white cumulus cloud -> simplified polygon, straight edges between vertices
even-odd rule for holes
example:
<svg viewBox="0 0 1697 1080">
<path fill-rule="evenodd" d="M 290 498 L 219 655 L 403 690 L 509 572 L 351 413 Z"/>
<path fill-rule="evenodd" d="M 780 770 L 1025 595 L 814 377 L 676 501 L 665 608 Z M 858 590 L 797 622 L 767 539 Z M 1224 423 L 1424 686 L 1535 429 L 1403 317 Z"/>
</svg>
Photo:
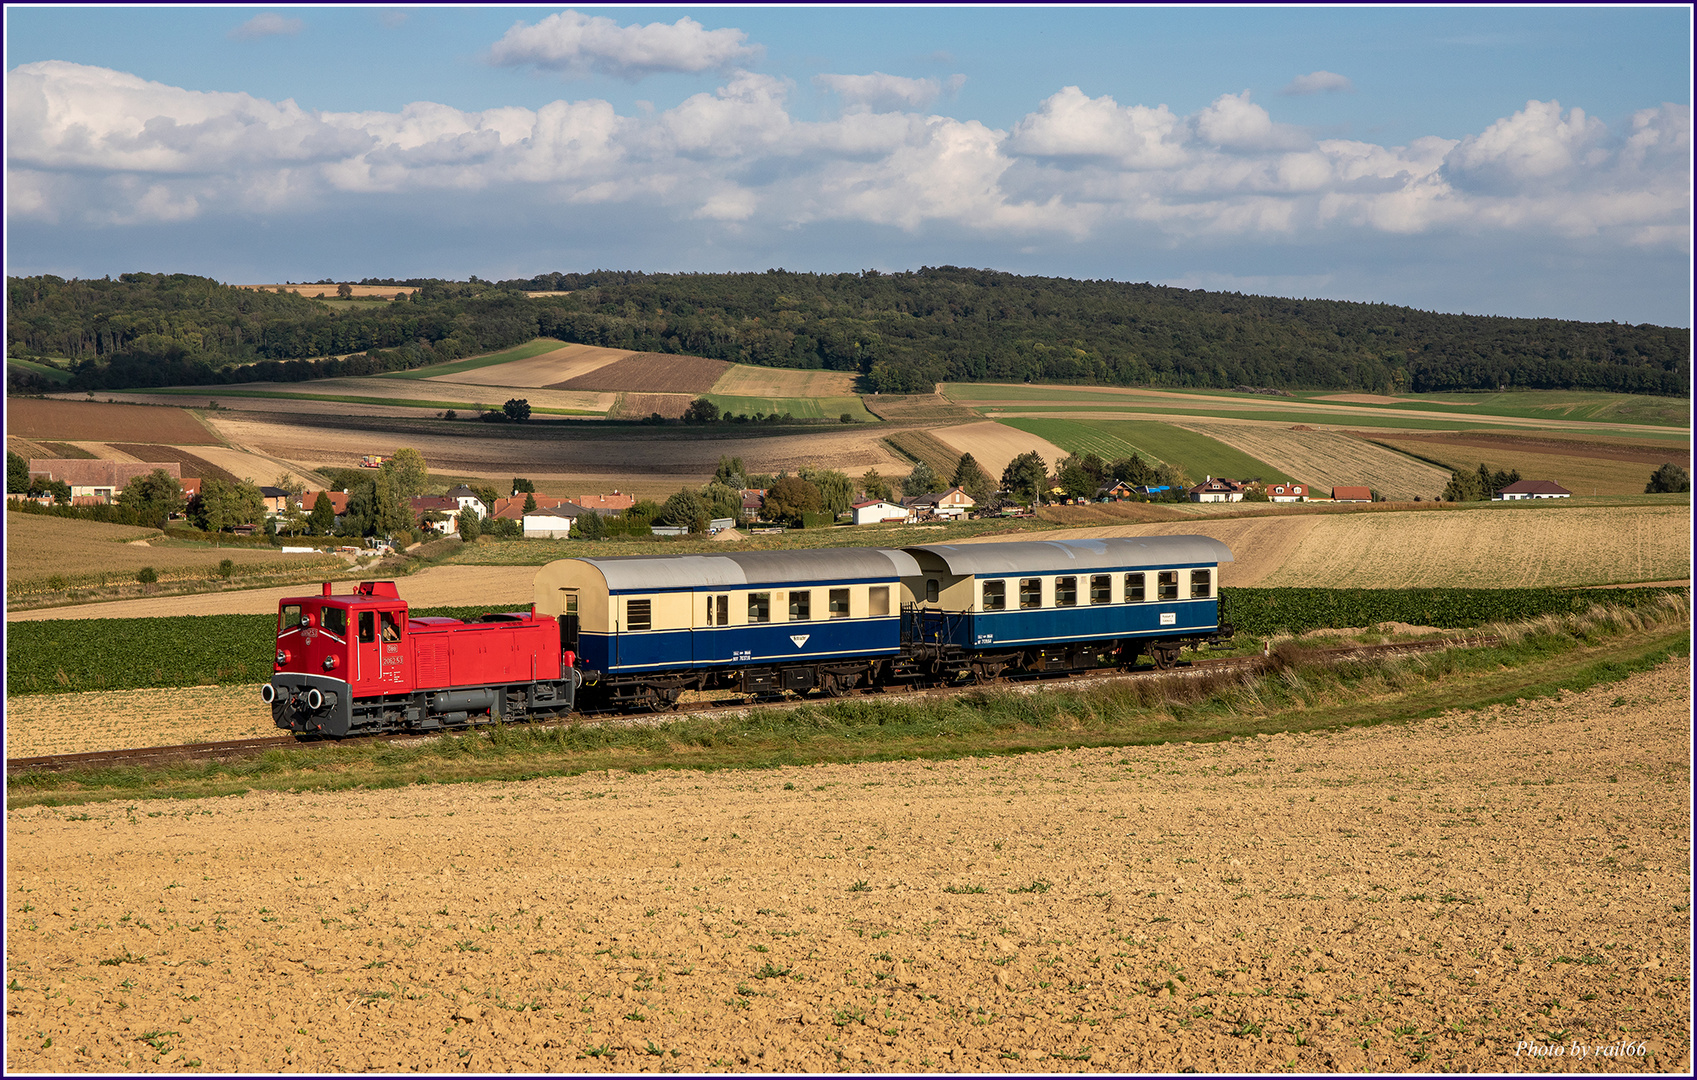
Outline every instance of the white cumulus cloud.
<svg viewBox="0 0 1697 1080">
<path fill-rule="evenodd" d="M 813 78 L 815 85 L 834 93 L 847 105 L 865 107 L 875 111 L 896 111 L 904 108 L 915 109 L 927 108 L 943 94 L 946 83 L 934 78 L 912 78 L 875 72 L 867 75 L 821 74 Z M 947 81 L 946 88 L 950 94 L 956 93 L 965 82 L 965 76 L 956 74 Z"/>
<path fill-rule="evenodd" d="M 1324 70 L 1318 70 L 1307 74 L 1298 76 L 1285 86 L 1280 92 L 1286 95 L 1307 95 L 1319 93 L 1346 92 L 1353 92 L 1355 88 L 1351 80 L 1342 75 Z"/>
<path fill-rule="evenodd" d="M 583 77 L 596 73 L 634 80 L 656 73 L 694 73 L 727 69 L 756 59 L 763 50 L 747 44 L 747 33 L 733 28 L 709 30 L 687 15 L 672 24 L 622 25 L 610 18 L 568 11 L 549 16 L 532 26 L 519 21 L 491 48 L 490 61 L 501 66 L 532 65 L 571 77 Z"/>
<path fill-rule="evenodd" d="M 297 34 L 304 28 L 301 19 L 283 17 L 275 13 L 266 12 L 256 16 L 230 31 L 228 37 L 238 40 L 251 40 L 273 36 L 289 36 Z"/>
</svg>

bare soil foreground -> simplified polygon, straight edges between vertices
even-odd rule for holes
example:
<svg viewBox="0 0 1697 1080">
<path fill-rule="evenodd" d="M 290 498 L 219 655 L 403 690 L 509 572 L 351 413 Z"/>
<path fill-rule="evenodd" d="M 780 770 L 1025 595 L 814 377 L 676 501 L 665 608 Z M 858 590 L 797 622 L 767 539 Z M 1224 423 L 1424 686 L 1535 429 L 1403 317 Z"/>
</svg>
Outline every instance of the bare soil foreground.
<svg viewBox="0 0 1697 1080">
<path fill-rule="evenodd" d="M 984 1071 L 1689 1071 L 1689 661 L 1563 699 L 1340 734 L 995 758 L 715 773 L 594 774 L 529 782 L 9 810 L 6 1067 L 13 1071 Z"/>
</svg>

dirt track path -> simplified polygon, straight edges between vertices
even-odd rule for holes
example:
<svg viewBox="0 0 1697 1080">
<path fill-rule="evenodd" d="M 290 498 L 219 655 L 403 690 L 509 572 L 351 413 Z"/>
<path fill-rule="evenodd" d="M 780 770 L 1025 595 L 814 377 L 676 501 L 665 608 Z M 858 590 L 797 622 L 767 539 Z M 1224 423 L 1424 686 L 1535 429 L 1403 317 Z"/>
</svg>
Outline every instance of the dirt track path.
<svg viewBox="0 0 1697 1080">
<path fill-rule="evenodd" d="M 802 767 L 761 772 L 604 774 L 516 783 L 18 810 L 8 812 L 7 1069 L 20 1070 L 741 1071 L 1689 1071 L 1689 662 L 1552 702 L 1338 735 L 942 762 Z M 1563 1057 L 1530 1057 L 1527 1047 L 1563 1047 Z"/>
</svg>

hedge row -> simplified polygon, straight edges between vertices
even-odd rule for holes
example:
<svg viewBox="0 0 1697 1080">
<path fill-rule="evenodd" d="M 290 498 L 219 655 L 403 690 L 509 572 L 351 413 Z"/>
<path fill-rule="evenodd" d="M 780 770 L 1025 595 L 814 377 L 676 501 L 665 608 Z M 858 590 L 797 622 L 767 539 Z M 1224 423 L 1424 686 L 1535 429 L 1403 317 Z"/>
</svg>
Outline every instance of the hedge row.
<svg viewBox="0 0 1697 1080">
<path fill-rule="evenodd" d="M 273 615 L 224 615 L 131 619 L 54 620 L 8 624 L 6 688 L 8 695 L 265 682 L 271 675 L 275 620 Z M 1580 611 L 1600 601 L 1633 606 L 1651 603 L 1668 588 L 1649 588 L 1597 591 L 1552 589 L 1474 590 L 1450 589 L 1376 590 L 1295 589 L 1223 589 L 1225 615 L 1241 634 L 1258 635 L 1328 628 L 1361 627 L 1391 621 L 1450 628 Z M 475 620 L 486 608 L 420 608 L 412 613 Z"/>
</svg>

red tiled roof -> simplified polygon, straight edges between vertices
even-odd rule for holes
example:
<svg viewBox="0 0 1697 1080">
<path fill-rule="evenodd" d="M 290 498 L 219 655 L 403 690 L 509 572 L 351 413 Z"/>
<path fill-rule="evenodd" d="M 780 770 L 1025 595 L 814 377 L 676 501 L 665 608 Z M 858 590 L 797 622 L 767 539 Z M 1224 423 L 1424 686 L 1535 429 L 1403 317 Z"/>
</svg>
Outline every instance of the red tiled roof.
<svg viewBox="0 0 1697 1080">
<path fill-rule="evenodd" d="M 1372 497 L 1370 488 L 1365 486 L 1344 486 L 1332 488 L 1332 498 L 1336 501 L 1371 501 Z"/>
<path fill-rule="evenodd" d="M 333 512 L 338 515 L 346 513 L 349 495 L 346 491 L 327 491 L 327 495 L 331 504 Z M 300 505 L 306 511 L 310 513 L 316 504 L 319 491 L 308 491 L 303 493 Z"/>
<path fill-rule="evenodd" d="M 633 495 L 616 492 L 611 495 L 598 495 L 581 497 L 574 500 L 575 504 L 598 513 L 620 513 L 633 507 L 636 500 Z"/>
</svg>

